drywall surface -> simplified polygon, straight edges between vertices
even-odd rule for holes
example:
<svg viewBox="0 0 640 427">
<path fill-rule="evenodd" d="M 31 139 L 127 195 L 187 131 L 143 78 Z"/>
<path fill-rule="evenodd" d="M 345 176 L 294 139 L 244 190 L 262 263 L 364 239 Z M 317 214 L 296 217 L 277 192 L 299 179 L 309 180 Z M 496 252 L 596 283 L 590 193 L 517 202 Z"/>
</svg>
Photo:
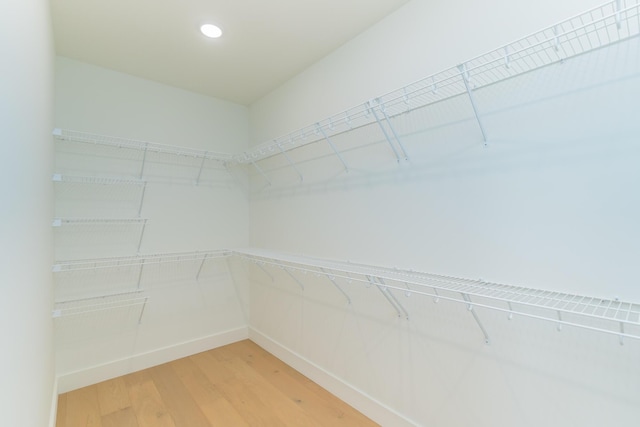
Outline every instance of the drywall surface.
<svg viewBox="0 0 640 427">
<path fill-rule="evenodd" d="M 184 356 L 184 348 L 198 348 L 221 334 L 246 326 L 244 306 L 227 268 L 226 257 L 203 257 L 207 251 L 248 245 L 248 200 L 242 185 L 242 170 L 228 171 L 223 163 L 191 157 L 56 140 L 56 172 L 66 176 L 90 176 L 143 179 L 143 185 L 108 185 L 56 183 L 56 218 L 141 219 L 147 221 L 113 225 L 97 223 L 55 227 L 55 262 L 74 260 L 200 251 L 203 255 L 184 262 L 166 262 L 143 266 L 124 262 L 121 268 L 55 274 L 55 301 L 66 301 L 127 292 L 134 305 L 75 317 L 62 317 L 56 320 L 57 371 L 60 376 L 73 373 L 73 386 L 82 385 L 82 370 L 87 370 L 87 382 L 95 382 L 98 376 L 122 375 L 122 367 L 134 368 Z M 212 152 L 240 151 L 247 143 L 247 108 L 231 103 L 192 93 L 64 58 L 58 57 L 56 63 L 56 102 L 55 125 L 59 128 L 157 143 Z M 146 305 L 138 298 L 148 298 Z"/>
<path fill-rule="evenodd" d="M 395 12 L 251 106 L 251 144 L 257 144 L 288 133 L 440 71 L 458 64 L 603 3 L 598 0 L 577 0 L 563 1 L 543 0 L 534 2 L 501 0 L 481 1 L 461 0 L 454 3 L 444 0 L 433 1 L 413 0 Z"/>
<path fill-rule="evenodd" d="M 640 252 L 640 197 L 635 189 L 640 176 L 636 165 L 640 150 L 634 138 L 640 130 L 632 112 L 637 111 L 640 92 L 640 61 L 637 38 L 473 91 L 487 137 L 486 147 L 468 97 L 458 96 L 432 106 L 408 110 L 390 119 L 410 157 L 399 162 L 376 123 L 332 138 L 348 167 L 348 172 L 326 142 L 289 152 L 304 180 L 282 159 L 259 163 L 273 184 L 269 186 L 257 172 L 252 174 L 251 246 L 290 253 L 367 263 L 595 297 L 640 302 L 635 260 Z M 505 315 L 478 311 L 492 344 L 485 346 L 480 329 L 465 308 L 402 295 L 410 320 L 397 319 L 394 310 L 376 290 L 350 286 L 350 306 L 326 278 L 310 279 L 304 291 L 284 275 L 272 282 L 257 269 L 253 277 L 251 326 L 270 339 L 336 375 L 420 425 L 597 425 L 610 422 L 627 425 L 637 418 L 639 389 L 627 379 L 640 377 L 632 362 L 640 354 L 637 342 L 619 346 L 617 339 L 567 328 L 558 334 L 553 325 L 520 319 L 510 323 Z M 595 5 L 582 2 L 504 2 L 460 3 L 414 1 L 251 107 L 253 142 L 265 141 L 319 120 L 423 76 L 448 67 Z"/>
<path fill-rule="evenodd" d="M 49 424 L 54 384 L 54 360 L 51 313 L 52 297 L 52 280 L 50 270 L 52 259 L 52 233 L 50 222 L 53 211 L 53 189 L 50 179 L 53 163 L 53 148 L 51 142 L 53 111 L 53 49 L 48 1 L 29 0 L 18 2 L 4 2 L 0 7 L 0 50 L 3 56 L 0 74 L 0 196 L 0 254 L 2 261 L 0 272 L 0 320 L 2 327 L 2 346 L 0 361 L 5 368 L 0 390 L 3 424 L 16 426 L 41 427 Z"/>
</svg>

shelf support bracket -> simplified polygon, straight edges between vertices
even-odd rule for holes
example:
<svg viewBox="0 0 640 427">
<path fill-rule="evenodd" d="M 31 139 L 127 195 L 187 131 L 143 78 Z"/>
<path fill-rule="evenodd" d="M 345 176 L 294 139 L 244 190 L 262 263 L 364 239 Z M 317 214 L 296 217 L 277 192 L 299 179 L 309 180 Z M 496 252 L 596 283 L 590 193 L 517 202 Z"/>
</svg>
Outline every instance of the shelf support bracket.
<svg viewBox="0 0 640 427">
<path fill-rule="evenodd" d="M 304 292 L 304 286 L 302 282 L 296 277 L 285 267 L 284 270 L 300 287 Z"/>
<path fill-rule="evenodd" d="M 255 265 L 261 270 L 269 277 L 272 282 L 274 282 L 275 281 L 273 276 L 257 261 L 256 260 Z"/>
<path fill-rule="evenodd" d="M 483 137 L 484 145 L 487 146 L 487 139 L 485 130 L 481 119 L 479 114 L 474 95 L 469 82 L 469 74 L 465 64 L 462 64 L 458 66 L 459 71 L 460 69 L 462 79 L 464 83 L 476 120 L 478 124 Z"/>
<path fill-rule="evenodd" d="M 340 286 L 335 280 L 335 278 L 330 275 L 324 268 L 320 267 L 319 268 L 320 270 L 343 295 L 346 299 L 348 304 L 350 305 L 351 304 L 351 300 L 347 293 Z"/>
<path fill-rule="evenodd" d="M 144 233 L 145 233 L 146 225 L 147 220 L 145 219 L 143 222 L 142 229 L 141 231 L 137 249 L 137 253 L 139 253 L 143 239 Z"/>
<path fill-rule="evenodd" d="M 624 323 L 622 322 L 620 322 L 620 330 L 619 343 L 622 347 L 624 344 L 624 339 L 623 339 L 625 331 L 624 328 Z"/>
<path fill-rule="evenodd" d="M 202 159 L 196 179 L 196 185 L 199 185 L 200 180 L 204 165 L 206 161 L 206 157 L 208 153 L 209 152 L 205 152 Z"/>
<path fill-rule="evenodd" d="M 372 101 L 368 101 L 367 107 L 372 113 L 376 121 L 384 135 L 395 156 L 398 163 L 400 162 L 400 158 L 399 154 L 392 141 L 388 133 L 376 112 L 375 107 Z"/>
<path fill-rule="evenodd" d="M 138 209 L 138 218 L 140 218 L 144 200 L 146 191 L 146 186 L 147 184 L 148 183 L 144 182 L 141 194 L 140 201 Z"/>
<path fill-rule="evenodd" d="M 557 311 L 558 323 L 556 328 L 558 332 L 562 331 L 562 325 L 563 321 L 561 311 Z"/>
<path fill-rule="evenodd" d="M 205 262 L 208 258 L 208 254 L 205 254 L 201 262 L 198 270 L 196 276 L 196 281 L 198 281 L 202 270 Z"/>
<path fill-rule="evenodd" d="M 281 144 L 276 142 L 276 144 L 280 151 L 283 155 L 289 164 L 295 171 L 299 176 L 301 183 L 303 180 L 303 176 L 301 172 L 299 170 L 286 151 L 282 148 Z"/>
<path fill-rule="evenodd" d="M 145 262 L 144 258 L 141 262 L 138 276 L 137 283 L 137 289 L 140 289 L 141 281 L 141 280 L 143 273 Z"/>
<path fill-rule="evenodd" d="M 483 334 L 485 339 L 485 344 L 490 344 L 490 340 L 487 332 L 480 320 L 476 312 L 473 308 L 473 304 L 470 297 L 466 294 L 465 293 L 461 293 L 461 294 L 463 298 L 468 304 L 468 310 L 472 315 L 473 317 Z"/>
<path fill-rule="evenodd" d="M 143 176 L 146 163 L 147 154 L 148 148 L 148 144 L 145 143 L 144 149 L 143 152 L 143 157 L 141 166 L 140 171 L 139 177 L 141 180 Z"/>
<path fill-rule="evenodd" d="M 377 277 L 378 282 L 375 281 L 373 277 L 367 275 L 366 277 L 369 282 L 376 287 L 393 307 L 396 311 L 398 317 L 403 317 L 408 320 L 409 318 L 408 313 L 386 286 L 385 281 L 381 278 Z"/>
<path fill-rule="evenodd" d="M 252 160 L 249 161 L 258 172 L 267 182 L 270 187 L 271 183 L 271 182 L 266 175 L 262 169 Z"/>
<path fill-rule="evenodd" d="M 385 106 L 382 103 L 380 106 L 380 110 L 382 113 L 393 135 L 403 154 L 404 158 L 405 161 L 409 161 L 409 157 L 405 148 L 401 140 L 398 136 L 396 131 L 389 117 L 386 112 Z"/>
<path fill-rule="evenodd" d="M 320 123 L 316 123 L 316 129 L 323 137 L 328 143 L 332 149 L 343 165 L 347 173 L 350 171 L 346 162 L 334 144 L 328 136 L 324 130 L 319 124 Z"/>
<path fill-rule="evenodd" d="M 148 297 L 145 297 L 145 299 L 143 303 L 139 318 L 138 320 L 138 324 L 141 324 L 142 319 L 146 306 L 148 299 Z"/>
</svg>

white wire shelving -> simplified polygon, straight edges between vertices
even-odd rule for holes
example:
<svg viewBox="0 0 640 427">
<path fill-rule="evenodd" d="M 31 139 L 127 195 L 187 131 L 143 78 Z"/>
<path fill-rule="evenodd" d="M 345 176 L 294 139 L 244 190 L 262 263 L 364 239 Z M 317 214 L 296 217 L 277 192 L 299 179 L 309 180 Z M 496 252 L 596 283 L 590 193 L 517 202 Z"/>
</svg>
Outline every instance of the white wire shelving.
<svg viewBox="0 0 640 427">
<path fill-rule="evenodd" d="M 52 314 L 55 328 L 56 340 L 62 343 L 74 342 L 86 340 L 104 339 L 105 336 L 117 336 L 128 330 L 133 330 L 142 324 L 145 311 L 149 298 L 141 289 L 133 292 L 125 292 L 74 299 L 63 300 L 55 302 Z"/>
<path fill-rule="evenodd" d="M 141 322 L 145 307 L 148 299 L 141 290 L 139 291 L 109 295 L 63 301 L 56 302 L 52 314 L 53 319 L 78 316 L 79 317 L 116 309 L 123 309 L 133 308 L 139 312 L 138 323 Z"/>
<path fill-rule="evenodd" d="M 144 218 L 54 218 L 51 226 L 58 230 L 75 229 L 75 231 L 86 238 L 97 238 L 99 241 L 101 236 L 110 239 L 122 234 L 126 228 L 126 235 L 130 235 L 130 226 L 139 229 L 136 245 L 136 252 L 139 252 L 142 244 L 148 219 Z M 61 236 L 56 233 L 56 237 L 58 240 Z M 119 233 L 112 234 L 115 229 Z"/>
<path fill-rule="evenodd" d="M 54 305 L 52 315 L 56 322 L 58 333 L 65 337 L 64 341 L 90 338 L 95 330 L 107 333 L 122 331 L 140 324 L 149 298 L 146 285 L 152 286 L 159 281 L 174 281 L 180 285 L 184 284 L 184 278 L 188 276 L 190 282 L 210 277 L 211 271 L 205 272 L 210 266 L 208 262 L 224 259 L 231 255 L 231 251 L 223 250 L 199 251 L 149 254 L 145 255 L 59 261 L 52 267 L 58 298 Z M 67 289 L 60 289 L 61 286 L 75 288 L 76 293 Z M 144 278 L 147 273 L 151 277 Z"/>
<path fill-rule="evenodd" d="M 56 197 L 65 199 L 64 195 L 67 194 L 67 199 L 71 195 L 86 205 L 87 199 L 102 198 L 109 195 L 113 201 L 121 201 L 122 197 L 125 194 L 117 191 L 123 189 L 132 188 L 136 190 L 135 198 L 131 201 L 135 203 L 135 211 L 140 218 L 146 192 L 147 185 L 147 181 L 141 179 L 105 176 L 89 176 L 54 174 L 51 180 L 57 185 L 61 185 L 72 190 L 65 192 L 56 190 Z M 111 192 L 116 192 L 115 196 L 112 194 L 103 194 L 108 190 Z M 78 187 L 85 190 L 79 192 Z M 100 192 L 100 187 L 104 190 Z"/>
<path fill-rule="evenodd" d="M 61 261 L 56 262 L 51 270 L 55 273 L 69 271 L 94 270 L 127 267 L 138 267 L 157 264 L 191 262 L 196 261 L 201 263 L 209 260 L 223 258 L 231 255 L 231 251 L 225 250 L 212 250 L 210 251 L 198 251 L 186 252 L 164 253 L 130 256 L 104 258 Z"/>
<path fill-rule="evenodd" d="M 197 283 L 202 280 L 210 280 L 216 272 L 216 266 L 211 261 L 224 259 L 232 254 L 228 250 L 212 250 L 210 251 L 201 251 L 166 253 L 148 254 L 144 255 L 58 261 L 53 265 L 54 281 L 59 293 L 75 293 L 81 294 L 96 290 L 123 289 L 136 290 L 143 287 L 147 288 L 162 284 L 184 285 L 186 283 Z"/>
<path fill-rule="evenodd" d="M 123 293 L 57 302 L 54 311 L 54 317 L 72 316 L 123 308 L 142 306 L 139 313 L 141 318 L 147 299 L 140 288 L 141 279 L 146 268 L 164 265 L 185 265 L 189 275 L 197 281 L 207 261 L 236 257 L 251 263 L 273 281 L 286 277 L 294 282 L 303 294 L 309 273 L 318 277 L 324 277 L 347 304 L 352 304 L 352 286 L 361 285 L 378 290 L 399 317 L 410 320 L 411 313 L 404 307 L 402 297 L 416 295 L 431 298 L 436 303 L 443 301 L 464 305 L 483 334 L 486 343 L 490 342 L 489 332 L 485 327 L 477 309 L 502 312 L 509 320 L 519 316 L 552 323 L 560 330 L 564 325 L 617 336 L 621 345 L 627 339 L 640 340 L 640 304 L 555 291 L 543 290 L 386 267 L 298 256 L 254 249 L 243 249 L 153 254 L 141 256 L 104 258 L 62 261 L 57 262 L 52 269 L 56 276 L 78 273 L 91 272 L 101 275 L 110 270 L 127 269 L 128 273 L 135 276 L 131 281 L 135 290 Z"/>
<path fill-rule="evenodd" d="M 193 179 L 196 184 L 200 183 L 208 160 L 217 163 L 226 174 L 233 177 L 227 166 L 234 163 L 232 154 L 164 144 L 120 137 L 103 135 L 57 128 L 53 130 L 53 135 L 56 140 L 86 144 L 90 146 L 95 146 L 111 148 L 119 150 L 130 150 L 140 154 L 135 160 L 138 164 L 138 170 L 134 173 L 141 181 L 145 176 L 147 167 L 150 161 L 149 156 L 153 154 L 167 156 L 163 161 L 168 163 L 179 164 L 194 171 Z"/>
<path fill-rule="evenodd" d="M 347 303 L 351 303 L 348 288 L 356 284 L 377 288 L 393 308 L 399 317 L 409 319 L 410 314 L 403 305 L 399 296 L 420 295 L 432 298 L 434 302 L 447 301 L 465 305 L 483 334 L 486 344 L 490 342 L 489 335 L 478 314 L 476 308 L 503 312 L 509 319 L 518 316 L 554 323 L 560 329 L 564 325 L 618 336 L 621 346 L 625 339 L 640 339 L 640 304 L 553 291 L 529 288 L 406 270 L 288 255 L 256 250 L 241 250 L 234 253 L 244 259 L 252 262 L 273 280 L 275 271 L 284 271 L 304 291 L 303 277 L 299 273 L 312 273 L 318 276 L 324 276 L 342 295 Z M 269 272 L 269 267 L 277 268 Z"/>
<path fill-rule="evenodd" d="M 102 176 L 78 176 L 72 175 L 54 174 L 52 177 L 52 181 L 58 183 L 78 184 L 99 185 L 132 185 L 144 187 L 147 183 L 145 180 L 133 178 L 112 177 Z"/>
<path fill-rule="evenodd" d="M 267 183 L 272 184 L 268 176 L 270 171 L 257 164 L 262 161 L 277 156 L 283 156 L 282 164 L 294 169 L 302 181 L 302 175 L 290 153 L 292 150 L 318 143 L 325 143 L 328 151 L 337 157 L 346 171 L 350 168 L 342 150 L 332 138 L 365 127 L 377 127 L 397 162 L 410 161 L 410 155 L 393 121 L 394 117 L 457 97 L 466 97 L 476 123 L 479 139 L 486 145 L 490 137 L 475 99 L 474 91 L 547 66 L 564 62 L 580 55 L 638 36 L 640 32 L 640 2 L 636 0 L 616 0 L 607 3 L 455 66 L 432 75 L 303 128 L 257 146 L 251 150 L 234 156 L 235 161 L 241 164 L 252 165 Z"/>
</svg>

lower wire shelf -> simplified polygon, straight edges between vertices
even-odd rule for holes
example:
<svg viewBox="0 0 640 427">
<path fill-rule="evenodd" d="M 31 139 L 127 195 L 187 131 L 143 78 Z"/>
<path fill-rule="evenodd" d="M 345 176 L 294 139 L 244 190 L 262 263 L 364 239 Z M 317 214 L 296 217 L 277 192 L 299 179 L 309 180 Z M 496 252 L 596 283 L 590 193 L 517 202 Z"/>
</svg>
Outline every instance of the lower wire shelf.
<svg viewBox="0 0 640 427">
<path fill-rule="evenodd" d="M 56 339 L 62 342 L 80 341 L 118 334 L 141 325 L 148 299 L 143 290 L 138 290 L 132 292 L 104 295 L 55 302 L 52 316 L 54 320 Z"/>
<path fill-rule="evenodd" d="M 508 319 L 518 316 L 554 323 L 560 330 L 564 325 L 617 336 L 621 345 L 627 339 L 640 340 L 640 304 L 568 293 L 509 285 L 386 267 L 291 255 L 255 249 L 224 250 L 155 254 L 143 256 L 104 258 L 58 262 L 53 268 L 55 276 L 68 281 L 66 274 L 83 274 L 88 271 L 98 276 L 123 269 L 132 274 L 131 285 L 138 290 L 56 302 L 53 314 L 57 324 L 67 323 L 114 326 L 114 322 L 136 325 L 141 322 L 148 299 L 141 287 L 141 278 L 146 267 L 168 265 L 177 267 L 176 279 L 186 275 L 197 281 L 206 262 L 210 260 L 237 258 L 252 263 L 273 281 L 279 274 L 295 282 L 304 293 L 306 284 L 303 274 L 309 273 L 326 278 L 349 305 L 352 301 L 350 287 L 358 284 L 379 291 L 400 318 L 410 319 L 411 314 L 403 305 L 401 296 L 419 295 L 432 298 L 434 302 L 447 301 L 464 305 L 482 332 L 487 343 L 491 340 L 476 309 L 497 311 L 505 314 Z M 159 270 L 159 274 L 166 277 L 166 271 Z"/>
<path fill-rule="evenodd" d="M 560 292 L 522 287 L 392 268 L 288 255 L 252 249 L 233 252 L 238 256 L 255 264 L 265 273 L 273 278 L 267 267 L 275 267 L 284 271 L 304 289 L 304 283 L 294 273 L 313 273 L 327 278 L 346 298 L 347 302 L 351 302 L 347 288 L 349 284 L 361 284 L 378 289 L 393 307 L 399 317 L 409 318 L 409 314 L 396 295 L 421 295 L 433 298 L 435 303 L 443 300 L 466 305 L 489 344 L 489 336 L 475 309 L 480 308 L 503 312 L 510 319 L 517 315 L 554 323 L 559 329 L 565 325 L 618 336 L 620 344 L 624 344 L 624 339 L 640 339 L 640 304 Z"/>
</svg>

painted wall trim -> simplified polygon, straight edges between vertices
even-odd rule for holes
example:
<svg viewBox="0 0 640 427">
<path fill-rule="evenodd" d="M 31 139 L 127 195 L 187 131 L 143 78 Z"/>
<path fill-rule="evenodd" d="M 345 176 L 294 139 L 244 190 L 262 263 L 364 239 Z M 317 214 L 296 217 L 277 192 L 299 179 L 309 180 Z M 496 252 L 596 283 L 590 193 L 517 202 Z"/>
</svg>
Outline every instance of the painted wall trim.
<svg viewBox="0 0 640 427">
<path fill-rule="evenodd" d="M 339 398 L 355 408 L 382 426 L 405 427 L 414 427 L 420 425 L 402 415 L 386 405 L 368 395 L 320 366 L 282 345 L 258 330 L 251 327 L 249 331 L 249 339 L 290 366 L 297 370 Z"/>
<path fill-rule="evenodd" d="M 57 394 L 67 392 L 103 381 L 155 366 L 235 342 L 247 339 L 249 335 L 247 326 L 230 330 L 146 352 L 117 360 L 107 363 L 93 366 L 82 370 L 59 374 L 56 381 Z"/>
</svg>

